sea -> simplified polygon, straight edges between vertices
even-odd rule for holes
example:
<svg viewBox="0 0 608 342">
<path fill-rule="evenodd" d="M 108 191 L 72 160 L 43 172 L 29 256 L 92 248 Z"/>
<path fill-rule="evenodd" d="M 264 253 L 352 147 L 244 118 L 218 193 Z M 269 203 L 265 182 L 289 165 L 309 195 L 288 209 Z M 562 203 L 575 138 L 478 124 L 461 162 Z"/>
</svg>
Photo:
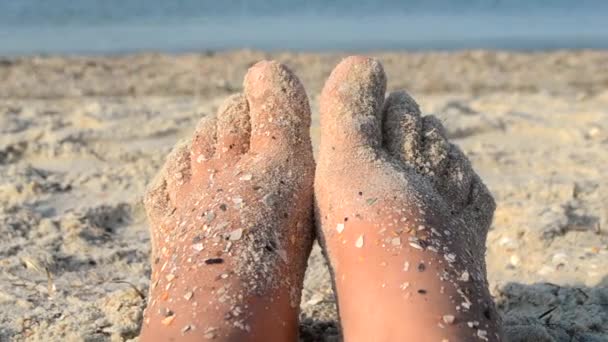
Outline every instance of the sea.
<svg viewBox="0 0 608 342">
<path fill-rule="evenodd" d="M 608 49 L 608 0 L 329 0 L 290 1 L 286 0 L 35 0 L 0 0 L 0 55 L 89 54 L 115 54 L 144 51 L 165 52 L 193 52 L 241 49 L 316 51 L 502 49 L 511 50 Z"/>
</svg>

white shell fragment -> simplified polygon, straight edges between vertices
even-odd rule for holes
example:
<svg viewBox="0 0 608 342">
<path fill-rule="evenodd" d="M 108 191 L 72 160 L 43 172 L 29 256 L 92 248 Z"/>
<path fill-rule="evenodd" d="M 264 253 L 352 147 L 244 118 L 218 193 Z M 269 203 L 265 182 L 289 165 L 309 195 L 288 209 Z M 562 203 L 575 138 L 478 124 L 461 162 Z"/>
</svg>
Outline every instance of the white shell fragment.
<svg viewBox="0 0 608 342">
<path fill-rule="evenodd" d="M 423 249 L 422 246 L 421 247 L 418 243 L 414 242 L 409 242 L 409 245 L 414 248 L 417 249 L 421 250 Z"/>
<path fill-rule="evenodd" d="M 444 323 L 449 324 L 453 324 L 455 320 L 455 316 L 451 315 L 444 315 L 443 318 L 442 317 Z"/>
<path fill-rule="evenodd" d="M 346 226 L 342 223 L 338 223 L 336 227 L 337 232 L 340 234 L 342 233 L 345 227 Z"/>
<path fill-rule="evenodd" d="M 197 244 L 193 244 L 192 247 L 195 251 L 199 252 L 203 250 L 204 248 L 203 244 L 201 243 L 195 243 Z"/>
<path fill-rule="evenodd" d="M 456 255 L 452 253 L 449 253 L 444 256 L 444 259 L 450 263 L 453 263 L 456 259 Z"/>
<path fill-rule="evenodd" d="M 244 175 L 243 175 L 238 179 L 242 181 L 247 181 L 251 180 L 253 176 L 251 175 L 253 174 L 246 174 Z"/>
<path fill-rule="evenodd" d="M 391 240 L 391 245 L 396 246 L 402 245 L 401 244 L 401 239 L 400 237 L 396 237 L 392 239 Z"/>
<path fill-rule="evenodd" d="M 364 244 L 364 236 L 362 235 L 360 235 L 358 239 L 357 239 L 355 243 L 355 247 L 360 248 L 362 248 Z"/>
<path fill-rule="evenodd" d="M 231 232 L 229 236 L 229 240 L 234 241 L 240 240 L 242 237 L 243 233 L 243 229 L 239 228 Z"/>
</svg>

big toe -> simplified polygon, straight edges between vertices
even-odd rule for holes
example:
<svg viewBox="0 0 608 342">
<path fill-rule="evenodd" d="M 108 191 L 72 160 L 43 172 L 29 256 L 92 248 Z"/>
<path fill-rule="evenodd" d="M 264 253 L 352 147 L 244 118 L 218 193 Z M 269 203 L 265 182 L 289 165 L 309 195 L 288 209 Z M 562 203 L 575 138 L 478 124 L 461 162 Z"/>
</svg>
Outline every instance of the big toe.
<svg viewBox="0 0 608 342">
<path fill-rule="evenodd" d="M 244 86 L 245 95 L 248 102 L 251 119 L 251 137 L 250 150 L 255 153 L 261 153 L 278 148 L 292 147 L 310 147 L 309 131 L 311 118 L 309 102 L 304 88 L 298 78 L 284 65 L 274 61 L 261 61 L 251 67 L 245 77 Z"/>
<path fill-rule="evenodd" d="M 382 113 L 381 108 L 384 101 L 386 86 L 386 77 L 382 66 L 377 60 L 359 56 L 352 56 L 345 59 L 335 68 L 326 82 L 321 95 L 320 105 L 323 146 L 329 143 L 334 150 L 339 147 L 365 146 L 380 147 L 382 139 L 381 130 Z"/>
</svg>

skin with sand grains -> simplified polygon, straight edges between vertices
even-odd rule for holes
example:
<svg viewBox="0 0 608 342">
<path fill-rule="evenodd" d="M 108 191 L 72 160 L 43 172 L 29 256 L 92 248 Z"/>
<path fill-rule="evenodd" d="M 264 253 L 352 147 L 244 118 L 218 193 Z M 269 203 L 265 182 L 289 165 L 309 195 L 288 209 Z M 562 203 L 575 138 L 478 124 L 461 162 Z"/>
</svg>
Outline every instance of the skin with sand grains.
<svg viewBox="0 0 608 342">
<path fill-rule="evenodd" d="M 488 290 L 484 257 L 486 236 L 495 206 L 493 199 L 462 152 L 448 141 L 441 123 L 432 116 L 422 117 L 415 101 L 404 92 L 393 93 L 385 100 L 386 79 L 382 66 L 375 60 L 362 57 L 348 57 L 337 66 L 326 83 L 320 100 L 321 122 L 321 144 L 315 182 L 316 213 L 320 239 L 331 267 L 344 337 L 348 341 L 500 341 L 500 321 Z"/>
<path fill-rule="evenodd" d="M 149 301 L 144 317 L 142 340 L 292 341 L 297 339 L 299 303 L 304 273 L 313 238 L 313 179 L 318 235 L 331 267 L 345 341 L 500 341 L 500 321 L 488 290 L 484 258 L 486 234 L 494 212 L 494 200 L 461 151 L 447 140 L 442 124 L 434 117 L 422 117 L 416 103 L 404 92 L 393 93 L 385 100 L 386 78 L 379 62 L 363 57 L 349 57 L 336 67 L 325 86 L 321 98 L 322 142 L 316 172 L 309 138 L 310 110 L 302 85 L 286 67 L 274 62 L 261 62 L 252 67 L 245 78 L 245 93 L 228 98 L 216 117 L 202 119 L 191 143 L 177 145 L 144 200 L 152 227 L 153 267 Z"/>
<path fill-rule="evenodd" d="M 145 202 L 152 229 L 153 265 L 150 294 L 141 335 L 143 341 L 177 340 L 184 341 L 197 341 L 205 339 L 224 341 L 289 341 L 297 338 L 299 304 L 305 268 L 312 242 L 312 189 L 314 165 L 309 135 L 310 111 L 306 94 L 298 79 L 284 66 L 274 62 L 260 62 L 251 68 L 245 78 L 243 95 L 231 96 L 219 111 L 217 118 L 205 118 L 200 122 L 191 144 L 178 145 L 167 159 L 166 164 L 147 194 Z"/>
</svg>

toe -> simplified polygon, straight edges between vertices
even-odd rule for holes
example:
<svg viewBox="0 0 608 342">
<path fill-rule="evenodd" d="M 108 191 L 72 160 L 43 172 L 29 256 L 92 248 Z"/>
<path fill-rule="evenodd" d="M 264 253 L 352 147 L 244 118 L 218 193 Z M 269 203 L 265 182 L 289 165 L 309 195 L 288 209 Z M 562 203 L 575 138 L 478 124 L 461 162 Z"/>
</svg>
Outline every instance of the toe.
<svg viewBox="0 0 608 342">
<path fill-rule="evenodd" d="M 420 169 L 433 176 L 439 177 L 443 176 L 449 162 L 449 153 L 451 149 L 451 144 L 448 142 L 445 129 L 439 119 L 434 116 L 430 115 L 423 117 L 422 123 L 422 153 L 424 157 L 422 158 L 423 166 L 421 165 Z"/>
<path fill-rule="evenodd" d="M 449 144 L 449 153 L 447 159 L 447 164 L 444 171 L 433 179 L 439 192 L 445 197 L 450 199 L 451 208 L 453 212 L 459 212 L 470 202 L 472 194 L 472 185 L 476 175 L 470 162 L 460 148 L 453 144 Z"/>
<path fill-rule="evenodd" d="M 201 164 L 213 157 L 216 149 L 216 124 L 217 120 L 215 115 L 209 115 L 202 118 L 199 122 L 195 130 L 191 145 L 191 152 L 190 159 L 192 164 L 191 167 L 194 173 L 198 169 Z M 196 179 L 196 174 L 192 176 Z"/>
<path fill-rule="evenodd" d="M 156 255 L 156 242 L 160 241 L 159 231 L 153 227 L 162 227 L 164 222 L 170 215 L 173 207 L 174 207 L 170 200 L 167 190 L 167 183 L 162 170 L 150 183 L 143 198 L 143 202 L 148 220 L 150 223 L 150 234 L 152 250 L 152 255 Z"/>
<path fill-rule="evenodd" d="M 247 100 L 243 94 L 237 94 L 228 98 L 220 108 L 218 112 L 217 127 L 217 140 L 216 155 L 222 158 L 241 155 L 247 151 L 249 147 L 250 135 L 250 125 Z"/>
<path fill-rule="evenodd" d="M 467 222 L 477 222 L 479 227 L 489 227 L 492 221 L 494 212 L 496 208 L 496 203 L 490 191 L 478 176 L 474 175 L 472 182 L 468 205 L 465 209 L 464 214 Z"/>
<path fill-rule="evenodd" d="M 428 177 L 442 196 L 450 198 L 452 212 L 459 213 L 469 200 L 472 178 L 474 174 L 469 161 L 459 148 L 448 141 L 445 129 L 439 119 L 431 115 L 422 117 L 418 105 L 406 92 L 396 92 L 389 95 L 384 107 L 384 116 L 383 127 L 384 145 L 390 154 L 420 174 Z"/>
<path fill-rule="evenodd" d="M 379 147 L 382 141 L 381 126 L 382 108 L 386 87 L 386 78 L 383 68 L 377 60 L 359 56 L 352 56 L 345 59 L 335 68 L 326 82 L 320 98 L 320 104 L 322 135 L 322 139 L 336 142 L 332 148 L 343 147 L 364 146 Z"/>
<path fill-rule="evenodd" d="M 167 157 L 163 171 L 163 176 L 167 184 L 167 193 L 172 203 L 180 203 L 179 197 L 185 184 L 187 184 L 191 178 L 190 158 L 191 150 L 189 145 L 185 142 L 178 142 L 171 152 Z"/>
<path fill-rule="evenodd" d="M 143 202 L 148 218 L 150 222 L 157 222 L 164 217 L 166 217 L 171 206 L 171 205 L 167 191 L 167 183 L 164 177 L 164 173 L 160 171 L 147 187 L 146 192 L 143 198 Z"/>
<path fill-rule="evenodd" d="M 384 144 L 387 150 L 396 158 L 407 164 L 414 166 L 417 162 L 421 160 L 421 144 L 423 124 L 419 107 L 412 97 L 404 91 L 398 91 L 390 94 L 385 103 L 384 110 L 383 132 Z"/>
<path fill-rule="evenodd" d="M 310 146 L 309 134 L 310 120 L 310 109 L 306 93 L 298 78 L 285 66 L 275 61 L 261 61 L 249 69 L 244 82 L 245 95 L 248 102 L 251 119 L 251 137 L 250 150 L 259 153 L 272 149 L 288 146 Z"/>
</svg>

